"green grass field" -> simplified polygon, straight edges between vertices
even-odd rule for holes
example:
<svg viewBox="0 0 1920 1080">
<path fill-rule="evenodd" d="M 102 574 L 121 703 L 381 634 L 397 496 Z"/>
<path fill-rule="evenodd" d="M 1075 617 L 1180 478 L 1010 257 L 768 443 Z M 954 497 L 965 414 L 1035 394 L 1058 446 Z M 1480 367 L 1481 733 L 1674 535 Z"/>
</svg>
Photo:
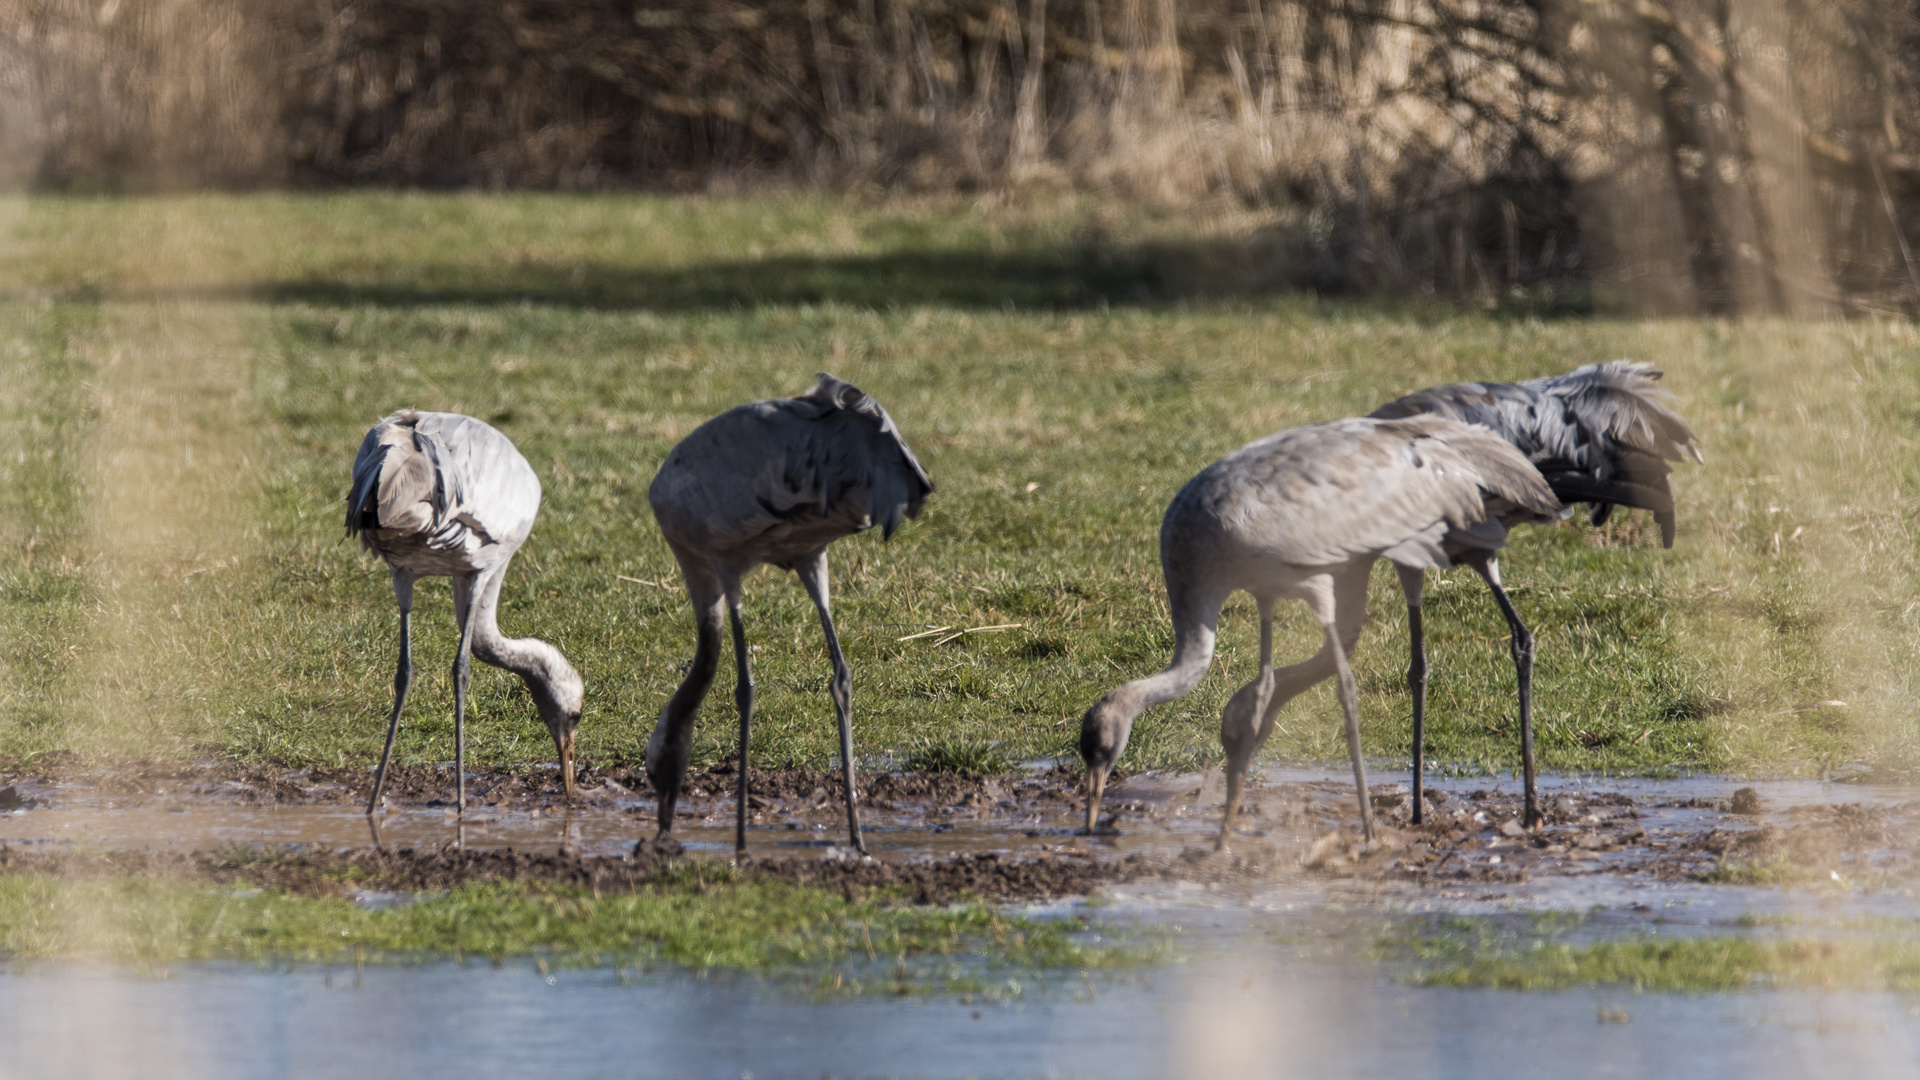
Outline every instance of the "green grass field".
<svg viewBox="0 0 1920 1080">
<path fill-rule="evenodd" d="M 342 539 L 341 502 L 356 445 L 373 420 L 399 406 L 467 411 L 514 438 L 546 484 L 543 518 L 507 576 L 501 625 L 559 643 L 589 683 L 580 754 L 585 761 L 634 762 L 693 645 L 689 612 L 644 496 L 667 448 L 704 418 L 743 401 L 802 392 L 819 369 L 856 382 L 890 408 L 940 489 L 890 545 L 864 535 L 832 549 L 837 614 L 855 671 L 856 745 L 866 759 L 900 761 L 934 744 L 1016 760 L 1072 754 L 1079 714 L 1109 686 L 1159 669 L 1171 651 L 1155 543 L 1160 510 L 1186 478 L 1222 453 L 1278 428 L 1359 413 L 1412 388 L 1463 378 L 1523 378 L 1622 355 L 1660 363 L 1709 460 L 1678 470 L 1679 544 L 1661 551 L 1645 522 L 1525 531 L 1503 564 L 1518 603 L 1538 632 L 1539 755 L 1547 769 L 1813 771 L 1856 760 L 1905 774 L 1920 766 L 1914 699 L 1920 335 L 1908 322 L 1636 322 L 1263 295 L 1248 227 L 1076 202 L 878 204 L 809 198 L 354 195 L 31 200 L 0 204 L 0 760 L 70 750 L 84 756 L 372 764 L 390 696 L 397 623 L 384 569 Z M 1504 623 L 1476 579 L 1455 571 L 1429 585 L 1430 755 L 1465 771 L 1512 767 L 1518 741 Z M 807 600 L 790 575 L 765 569 L 749 581 L 746 612 L 762 694 L 754 753 L 766 765 L 825 763 L 834 751 L 825 652 Z M 1217 712 L 1253 664 L 1251 603 L 1230 606 L 1216 670 L 1193 696 L 1144 717 L 1125 765 L 1190 765 L 1218 757 Z M 1384 761 L 1407 755 L 1404 613 L 1384 568 L 1357 658 L 1368 752 Z M 416 608 L 417 685 L 401 734 L 402 760 L 450 760 L 452 623 L 445 585 L 429 582 Z M 483 765 L 545 761 L 552 750 L 517 679 L 477 664 L 469 752 Z M 1330 684 L 1290 706 L 1267 754 L 1308 762 L 1344 758 Z M 733 723 L 725 678 L 700 718 L 696 759 L 725 756 Z M 1283 658 L 1310 653 L 1318 630 L 1292 609 L 1278 644 Z M 927 628 L 1012 624 L 1012 631 L 900 641 Z"/>
</svg>

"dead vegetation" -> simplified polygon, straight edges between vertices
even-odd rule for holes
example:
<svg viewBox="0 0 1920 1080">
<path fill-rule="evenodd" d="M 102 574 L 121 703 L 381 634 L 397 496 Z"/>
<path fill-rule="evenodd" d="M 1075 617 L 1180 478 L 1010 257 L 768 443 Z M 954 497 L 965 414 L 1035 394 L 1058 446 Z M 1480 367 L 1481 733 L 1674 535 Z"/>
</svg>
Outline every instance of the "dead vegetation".
<svg viewBox="0 0 1920 1080">
<path fill-rule="evenodd" d="M 1589 284 L 1600 303 L 1663 311 L 1787 311 L 1905 307 L 1920 295 L 1908 213 L 1920 165 L 1908 142 L 1920 105 L 1910 64 L 1917 25 L 1907 8 L 1878 0 L 1721 5 L 1689 0 L 1575 6 L 1535 0 L 1205 0 L 814 0 L 801 4 L 666 0 L 640 8 L 603 2 L 475 5 L 449 0 L 164 0 L 158 3 L 0 1 L 0 145 L 22 179 L 70 188 L 363 183 L 479 187 L 702 189 L 758 181 L 885 192 L 1038 186 L 1097 190 L 1168 205 L 1220 199 L 1265 212 L 1271 231 L 1245 230 L 1247 271 L 1275 287 L 1429 290 L 1493 304 L 1518 296 L 1577 304 Z"/>
</svg>

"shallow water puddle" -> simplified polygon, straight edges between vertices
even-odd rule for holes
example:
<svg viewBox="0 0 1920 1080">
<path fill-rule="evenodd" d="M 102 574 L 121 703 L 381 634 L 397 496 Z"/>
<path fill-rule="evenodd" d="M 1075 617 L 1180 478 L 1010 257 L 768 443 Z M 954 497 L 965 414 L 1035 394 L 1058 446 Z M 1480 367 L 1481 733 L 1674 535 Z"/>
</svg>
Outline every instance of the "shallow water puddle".
<svg viewBox="0 0 1920 1080">
<path fill-rule="evenodd" d="M 1108 789 L 1119 829 L 1111 835 L 1075 836 L 1081 808 L 1060 798 L 982 800 L 984 807 L 895 802 L 863 812 L 869 847 L 883 861 L 908 862 L 989 853 L 1017 859 L 1115 860 L 1141 854 L 1165 869 L 1146 880 L 1106 886 L 1104 896 L 1139 917 L 1194 904 L 1252 913 L 1336 906 L 1384 913 L 1494 915 L 1528 911 L 1611 912 L 1620 931 L 1724 924 L 1745 915 L 1920 918 L 1913 792 L 1909 788 L 1795 780 L 1745 782 L 1715 776 L 1658 780 L 1542 777 L 1542 804 L 1565 812 L 1541 838 L 1513 837 L 1499 828 L 1518 811 L 1518 782 L 1510 778 L 1445 779 L 1428 787 L 1446 795 L 1434 811 L 1457 822 L 1451 833 L 1402 851 L 1404 867 L 1389 853 L 1309 874 L 1298 867 L 1317 841 L 1356 820 L 1350 779 L 1338 771 L 1274 767 L 1252 791 L 1247 826 L 1234 838 L 1234 851 L 1273 868 L 1250 877 L 1221 872 L 1224 857 L 1212 853 L 1223 789 L 1217 774 L 1142 773 Z M 303 845 L 328 851 L 371 846 L 432 851 L 463 841 L 465 847 L 617 857 L 653 831 L 653 803 L 633 796 L 609 800 L 604 790 L 575 810 L 477 805 L 461 819 L 446 805 L 403 803 L 376 816 L 377 833 L 356 804 L 338 801 L 262 806 L 163 792 L 131 800 L 73 784 L 22 784 L 15 794 L 33 807 L 0 813 L 0 844 L 23 849 L 207 850 L 230 844 Z M 1705 883 L 1697 876 L 1716 862 L 1700 839 L 1736 840 L 1772 826 L 1784 834 L 1832 808 L 1851 805 L 1878 813 L 1882 835 L 1833 858 L 1833 872 L 1801 877 L 1794 889 Z M 748 836 L 753 856 L 772 859 L 848 859 L 840 811 L 812 798 L 759 800 Z M 734 846 L 730 799 L 693 800 L 674 835 L 696 854 L 726 858 Z M 1725 802 L 1743 786 L 1759 794 L 1760 813 L 1731 815 Z M 1581 848 L 1583 834 L 1636 835 L 1628 844 Z M 1373 789 L 1387 803 L 1407 788 L 1387 780 Z M 1383 821 L 1405 823 L 1405 807 L 1382 809 Z"/>
<path fill-rule="evenodd" d="M 371 820 L 356 806 L 334 803 L 258 806 L 199 799 L 150 798 L 131 806 L 81 790 L 19 785 L 21 796 L 46 800 L 49 805 L 0 813 L 0 845 L 87 845 L 118 850 L 202 850 L 227 844 L 312 845 L 328 848 L 381 845 L 432 849 L 457 842 L 471 848 L 513 848 L 525 851 L 572 850 L 584 855 L 619 855 L 655 833 L 653 803 L 639 800 L 567 810 L 472 807 L 461 817 L 451 807 L 406 805 L 385 809 Z M 1041 812 L 991 813 L 958 820 L 931 815 L 927 806 L 863 812 L 862 827 L 871 853 L 882 858 L 939 858 L 985 852 L 1013 855 L 1073 848 L 1107 855 L 1179 853 L 1186 845 L 1210 839 L 1218 826 L 1201 813 L 1181 813 L 1165 824 L 1108 837 L 1076 837 L 1079 814 L 1050 806 Z M 838 858 L 847 840 L 843 817 L 829 809 L 785 814 L 786 820 L 750 824 L 748 845 L 755 854 L 774 857 L 802 855 L 811 851 Z M 731 803 L 676 824 L 674 836 L 691 851 L 730 854 L 735 846 Z"/>
<path fill-rule="evenodd" d="M 0 976 L 0 1077 L 407 1077 L 417 1080 L 490 1075 L 814 1078 L 830 1076 L 1200 1078 L 1439 1076 L 1478 1080 L 1653 1076 L 1774 1078 L 1911 1076 L 1920 1054 L 1920 1011 L 1897 995 L 1760 992 L 1718 995 L 1636 994 L 1616 989 L 1532 993 L 1414 988 L 1357 965 L 1291 961 L 1273 946 L 1254 945 L 1233 957 L 1106 985 L 1031 990 L 1012 1001 L 868 998 L 820 1002 L 750 981 L 655 975 L 627 983 L 608 970 L 539 972 L 532 964 L 437 964 L 407 968 L 304 967 L 287 973 L 217 965 L 174 970 L 164 979 L 82 967 Z"/>
</svg>

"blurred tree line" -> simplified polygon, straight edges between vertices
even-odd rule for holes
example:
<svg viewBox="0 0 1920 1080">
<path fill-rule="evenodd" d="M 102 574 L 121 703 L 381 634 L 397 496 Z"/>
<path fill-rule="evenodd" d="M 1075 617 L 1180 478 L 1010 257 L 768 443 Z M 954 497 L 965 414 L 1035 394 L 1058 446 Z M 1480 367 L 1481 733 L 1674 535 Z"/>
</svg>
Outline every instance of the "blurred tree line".
<svg viewBox="0 0 1920 1080">
<path fill-rule="evenodd" d="M 0 178 L 39 187 L 118 190 L 364 184 L 437 187 L 698 189 L 756 183 L 888 192 L 1057 185 L 1175 206 L 1222 199 L 1286 212 L 1285 281 L 1334 291 L 1421 290 L 1489 303 L 1531 290 L 1582 289 L 1603 307 L 1675 314 L 1912 309 L 1920 299 L 1913 221 L 1920 208 L 1920 106 L 1914 5 L 1882 0 L 634 0 L 0 0 Z"/>
</svg>

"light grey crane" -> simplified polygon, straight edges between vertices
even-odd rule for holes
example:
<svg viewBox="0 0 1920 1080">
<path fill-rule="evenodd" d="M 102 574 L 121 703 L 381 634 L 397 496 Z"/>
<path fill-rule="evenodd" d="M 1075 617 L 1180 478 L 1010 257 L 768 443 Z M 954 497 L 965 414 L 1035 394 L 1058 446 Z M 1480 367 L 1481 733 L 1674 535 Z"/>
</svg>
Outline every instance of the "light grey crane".
<svg viewBox="0 0 1920 1080">
<path fill-rule="evenodd" d="M 388 563 L 400 615 L 400 648 L 393 711 L 367 814 L 379 806 L 401 712 L 411 683 L 410 620 L 414 584 L 421 576 L 451 577 L 460 638 L 454 665 L 457 806 L 464 811 L 464 716 L 471 656 L 521 677 L 556 745 L 567 799 L 574 795 L 572 750 L 583 703 L 583 680 L 558 648 L 536 638 L 506 639 L 499 631 L 496 618 L 500 588 L 508 563 L 529 535 L 539 508 L 542 487 L 530 465 L 503 434 L 480 420 L 457 414 L 402 410 L 382 419 L 368 433 L 355 460 L 346 516 L 346 530 Z"/>
<path fill-rule="evenodd" d="M 1356 689 L 1348 659 L 1362 628 L 1368 577 L 1374 561 L 1385 557 L 1405 574 L 1448 565 L 1443 546 L 1452 535 L 1473 534 L 1483 544 L 1499 546 L 1503 518 L 1518 513 L 1549 518 L 1562 510 L 1536 469 L 1512 446 L 1486 429 L 1436 417 L 1401 420 L 1349 419 L 1291 429 L 1252 443 L 1210 465 L 1181 489 L 1165 512 L 1160 533 L 1161 559 L 1175 635 L 1175 654 L 1168 669 L 1111 690 L 1083 716 L 1079 747 L 1088 770 L 1088 831 L 1095 830 L 1106 778 L 1124 750 L 1134 720 L 1146 708 L 1183 696 L 1196 686 L 1211 662 L 1220 610 L 1233 591 L 1252 593 L 1260 619 L 1260 663 L 1257 675 L 1230 698 L 1221 715 L 1228 791 L 1219 844 L 1225 848 L 1251 760 L 1270 734 L 1281 706 L 1330 675 L 1336 675 L 1365 836 L 1374 837 L 1358 721 Z M 1324 629 L 1325 642 L 1312 658 L 1276 671 L 1271 660 L 1274 603 L 1289 598 L 1303 600 Z"/>
<path fill-rule="evenodd" d="M 1676 517 L 1669 483 L 1670 461 L 1703 460 L 1689 425 L 1664 403 L 1671 395 L 1655 385 L 1663 373 L 1649 364 L 1617 360 L 1585 366 L 1564 374 L 1516 383 L 1457 383 L 1421 390 L 1383 406 L 1370 415 L 1385 419 L 1432 415 L 1483 425 L 1511 443 L 1537 467 L 1560 502 L 1591 504 L 1591 524 L 1603 524 L 1615 505 L 1650 510 L 1661 530 L 1663 546 L 1673 546 Z M 1501 583 L 1497 552 L 1464 535 L 1443 545 L 1450 560 L 1467 564 L 1487 583 L 1510 629 L 1512 654 L 1516 669 L 1525 800 L 1524 825 L 1532 829 L 1543 820 L 1537 805 L 1532 733 L 1531 679 L 1535 642 Z M 1402 569 L 1402 585 L 1408 602 L 1411 656 L 1408 679 L 1413 708 L 1412 822 L 1422 822 L 1425 702 L 1427 673 L 1421 612 L 1422 571 Z"/>
<path fill-rule="evenodd" d="M 658 797 L 659 835 L 671 832 L 674 809 L 689 764 L 694 717 L 716 674 L 723 608 L 731 624 L 739 724 L 736 850 L 745 852 L 748 802 L 748 750 L 755 694 L 740 607 L 742 577 L 764 563 L 795 571 L 818 611 L 834 673 L 830 689 L 837 712 L 848 824 L 852 846 L 866 851 L 858 821 L 852 753 L 851 710 L 852 678 L 838 641 L 830 609 L 826 548 L 833 541 L 878 525 L 889 539 L 903 518 L 915 518 L 934 486 L 887 413 L 874 399 L 839 379 L 822 373 L 808 394 L 738 406 L 701 424 L 671 451 L 648 490 L 651 507 L 681 570 L 695 615 L 698 642 L 689 673 L 664 706 L 647 748 L 647 770 Z"/>
</svg>

